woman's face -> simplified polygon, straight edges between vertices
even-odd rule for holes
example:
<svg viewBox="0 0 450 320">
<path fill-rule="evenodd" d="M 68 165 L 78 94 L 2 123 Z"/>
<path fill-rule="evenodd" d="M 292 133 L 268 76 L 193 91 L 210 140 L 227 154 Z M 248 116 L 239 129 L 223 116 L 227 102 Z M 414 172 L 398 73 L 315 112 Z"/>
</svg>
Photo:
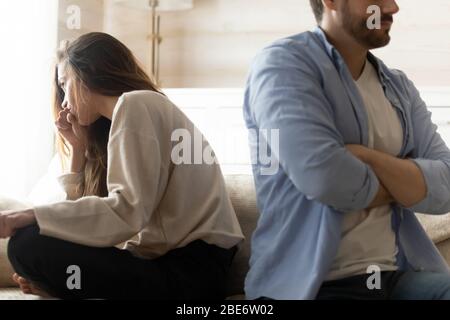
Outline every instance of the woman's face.
<svg viewBox="0 0 450 320">
<path fill-rule="evenodd" d="M 61 107 L 63 108 L 69 108 L 70 113 L 75 116 L 81 126 L 89 126 L 100 118 L 100 115 L 95 108 L 96 104 L 92 102 L 94 100 L 90 91 L 86 87 L 81 85 L 79 81 L 74 77 L 72 72 L 68 72 L 68 66 L 66 62 L 58 63 L 58 81 L 60 86 L 64 92 L 64 100 Z"/>
</svg>

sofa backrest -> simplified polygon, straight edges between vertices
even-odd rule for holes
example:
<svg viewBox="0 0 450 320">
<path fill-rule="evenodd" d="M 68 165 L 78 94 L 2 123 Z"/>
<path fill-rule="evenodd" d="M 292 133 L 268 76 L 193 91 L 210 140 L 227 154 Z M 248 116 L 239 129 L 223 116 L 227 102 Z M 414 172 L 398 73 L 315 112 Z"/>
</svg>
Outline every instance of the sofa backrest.
<svg viewBox="0 0 450 320">
<path fill-rule="evenodd" d="M 225 177 L 227 188 L 229 194 L 243 232 L 246 239 L 241 245 L 236 255 L 232 265 L 228 283 L 228 296 L 244 295 L 244 284 L 246 275 L 249 269 L 250 249 L 251 237 L 256 227 L 259 216 L 256 200 L 256 193 L 254 183 L 253 175 L 230 175 Z"/>
</svg>

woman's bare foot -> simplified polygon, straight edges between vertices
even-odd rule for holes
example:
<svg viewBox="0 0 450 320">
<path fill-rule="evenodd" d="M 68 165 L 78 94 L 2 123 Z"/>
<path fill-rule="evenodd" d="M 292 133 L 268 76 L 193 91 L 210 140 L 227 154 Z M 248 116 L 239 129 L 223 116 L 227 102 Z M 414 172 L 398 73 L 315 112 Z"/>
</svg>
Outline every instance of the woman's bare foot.
<svg viewBox="0 0 450 320">
<path fill-rule="evenodd" d="M 43 298 L 51 298 L 51 296 L 41 289 L 39 288 L 31 282 L 15 273 L 12 278 L 20 287 L 20 288 L 24 294 L 29 294 L 39 296 Z"/>
</svg>

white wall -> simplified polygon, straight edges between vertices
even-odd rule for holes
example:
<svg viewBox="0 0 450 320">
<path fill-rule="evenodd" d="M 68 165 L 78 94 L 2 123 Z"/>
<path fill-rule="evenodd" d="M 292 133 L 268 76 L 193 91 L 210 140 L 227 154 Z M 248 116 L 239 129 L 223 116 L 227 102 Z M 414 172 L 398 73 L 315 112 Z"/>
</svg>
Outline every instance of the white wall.
<svg viewBox="0 0 450 320">
<path fill-rule="evenodd" d="M 85 33 L 96 31 L 103 31 L 103 17 L 104 13 L 103 0 L 59 0 L 58 13 L 58 41 L 74 39 Z M 80 29 L 72 29 L 67 26 L 67 21 L 71 14 L 67 12 L 68 8 L 73 5 L 80 7 L 81 14 L 80 18 L 81 22 Z"/>
<path fill-rule="evenodd" d="M 103 23 L 104 31 L 114 36 L 126 44 L 133 52 L 139 61 L 145 68 L 149 68 L 151 60 L 150 52 L 151 46 L 148 38 L 150 33 L 150 19 L 149 12 L 144 10 L 138 10 L 129 8 L 115 4 L 114 0 L 104 0 L 104 18 Z"/>
<path fill-rule="evenodd" d="M 164 14 L 162 23 L 164 40 L 162 47 L 162 83 L 169 87 L 240 87 L 244 85 L 249 64 L 256 52 L 276 39 L 303 31 L 314 25 L 314 19 L 307 0 L 196 0 L 195 9 L 184 13 Z"/>
<path fill-rule="evenodd" d="M 401 10 L 395 18 L 395 23 L 391 34 L 392 38 L 391 44 L 385 48 L 374 51 L 391 67 L 405 71 L 412 80 L 419 86 L 450 86 L 450 1 L 446 0 L 430 0 L 426 1 L 416 0 L 397 0 Z"/>
<path fill-rule="evenodd" d="M 261 48 L 277 39 L 313 28 L 315 24 L 308 0 L 194 0 L 195 8 L 189 11 L 162 14 L 162 34 L 164 39 L 161 48 L 161 77 L 163 87 L 244 87 L 249 64 L 252 58 Z M 403 70 L 420 86 L 450 86 L 450 0 L 397 0 L 402 10 L 397 16 L 392 32 L 392 41 L 389 47 L 375 51 L 388 65 Z M 133 50 L 140 61 L 148 67 L 150 60 L 149 27 L 150 17 L 149 12 L 126 8 L 115 4 L 113 0 L 59 0 L 63 5 L 79 3 L 83 11 L 83 28 L 79 32 L 102 30 L 110 33 L 124 42 Z M 74 34 L 61 31 L 60 36 Z"/>
</svg>

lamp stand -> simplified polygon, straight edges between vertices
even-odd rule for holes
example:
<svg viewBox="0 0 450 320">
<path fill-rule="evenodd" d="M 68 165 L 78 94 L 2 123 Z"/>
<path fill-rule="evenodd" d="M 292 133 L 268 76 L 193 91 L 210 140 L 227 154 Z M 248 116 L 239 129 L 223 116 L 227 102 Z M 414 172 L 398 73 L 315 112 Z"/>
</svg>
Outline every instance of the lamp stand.
<svg viewBox="0 0 450 320">
<path fill-rule="evenodd" d="M 151 70 L 152 76 L 158 87 L 160 84 L 159 74 L 160 64 L 160 46 L 162 39 L 160 32 L 160 28 L 161 16 L 158 14 L 156 9 L 159 5 L 158 0 L 149 0 L 149 5 L 151 8 L 152 21 L 151 34 Z"/>
</svg>

